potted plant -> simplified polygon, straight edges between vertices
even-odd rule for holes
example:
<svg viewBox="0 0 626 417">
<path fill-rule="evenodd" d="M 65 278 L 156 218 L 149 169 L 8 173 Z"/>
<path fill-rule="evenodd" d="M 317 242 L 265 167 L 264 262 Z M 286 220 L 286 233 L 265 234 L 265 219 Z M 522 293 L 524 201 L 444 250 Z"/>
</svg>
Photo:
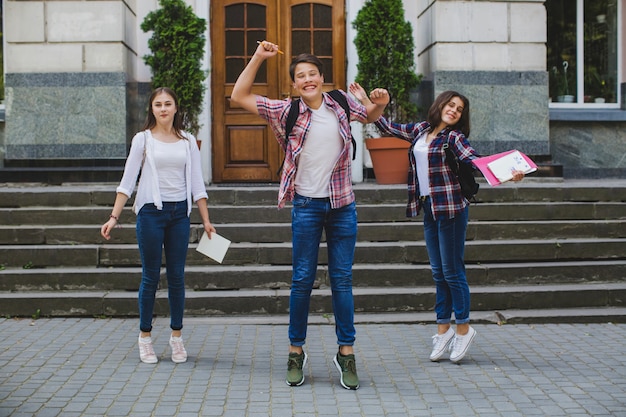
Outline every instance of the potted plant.
<svg viewBox="0 0 626 417">
<path fill-rule="evenodd" d="M 419 85 L 421 77 L 415 73 L 414 46 L 411 24 L 404 20 L 404 12 L 402 0 L 368 0 L 359 11 L 352 25 L 357 32 L 354 41 L 359 59 L 355 81 L 359 83 L 368 91 L 378 87 L 388 89 L 391 99 L 383 114 L 393 122 L 405 123 L 416 117 L 417 107 L 410 99 L 410 92 Z M 371 156 L 376 179 L 379 184 L 407 183 L 409 142 L 396 138 L 367 138 L 365 142 Z"/>
<path fill-rule="evenodd" d="M 172 88 L 178 96 L 185 128 L 197 137 L 200 126 L 198 121 L 201 110 L 205 88 L 203 83 L 207 75 L 201 68 L 204 53 L 206 20 L 198 17 L 191 8 L 182 0 L 158 0 L 161 8 L 149 13 L 141 24 L 141 28 L 144 32 L 153 31 L 152 37 L 147 41 L 152 54 L 143 57 L 147 65 L 151 67 L 153 88 L 165 86 Z M 197 146 L 200 147 L 200 139 Z"/>
<path fill-rule="evenodd" d="M 574 103 L 573 86 L 571 89 L 569 84 L 572 84 L 574 71 L 568 71 L 569 65 L 568 61 L 564 60 L 562 63 L 563 70 L 561 71 L 555 66 L 552 67 L 550 81 L 553 87 L 551 89 L 555 94 L 557 102 Z"/>
</svg>

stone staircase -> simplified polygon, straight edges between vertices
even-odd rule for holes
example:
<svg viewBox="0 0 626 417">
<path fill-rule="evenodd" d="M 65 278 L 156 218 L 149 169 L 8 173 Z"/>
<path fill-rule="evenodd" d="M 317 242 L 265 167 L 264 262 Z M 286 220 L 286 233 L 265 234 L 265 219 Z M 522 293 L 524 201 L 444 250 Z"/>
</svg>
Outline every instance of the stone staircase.
<svg viewBox="0 0 626 417">
<path fill-rule="evenodd" d="M 564 181 L 560 179 L 529 178 L 519 184 L 508 184 L 494 188 L 482 183 L 477 202 L 471 206 L 466 249 L 467 272 L 472 292 L 472 317 L 474 321 L 518 322 L 551 321 L 626 321 L 626 181 Z M 114 231 L 111 241 L 104 241 L 99 234 L 100 225 L 108 218 L 114 198 L 116 183 L 51 185 L 34 184 L 5 184 L 0 187 L 0 315 L 7 317 L 51 316 L 56 317 L 125 317 L 137 315 L 136 295 L 141 276 L 140 261 L 135 238 L 134 216 L 128 204 L 121 218 L 122 227 Z M 210 215 L 219 232 L 233 242 L 223 264 L 215 263 L 194 250 L 201 233 L 197 211 L 192 214 L 193 225 L 186 277 L 187 288 L 186 316 L 221 317 L 232 315 L 256 316 L 261 320 L 287 316 L 291 272 L 290 209 L 276 210 L 277 186 L 209 186 Z M 354 295 L 358 321 L 378 321 L 382 320 L 433 321 L 434 290 L 423 239 L 421 217 L 414 221 L 404 217 L 406 186 L 384 186 L 366 183 L 356 185 L 359 230 L 354 269 Z M 310 312 L 324 318 L 332 312 L 324 246 L 320 251 L 320 266 Z M 167 293 L 164 289 L 157 294 L 156 315 L 168 315 Z"/>
</svg>

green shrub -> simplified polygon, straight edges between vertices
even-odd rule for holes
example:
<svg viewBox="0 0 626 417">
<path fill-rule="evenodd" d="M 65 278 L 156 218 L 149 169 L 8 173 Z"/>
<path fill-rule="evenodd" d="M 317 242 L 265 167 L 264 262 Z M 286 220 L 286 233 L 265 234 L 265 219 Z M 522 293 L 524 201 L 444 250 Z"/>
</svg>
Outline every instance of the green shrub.
<svg viewBox="0 0 626 417">
<path fill-rule="evenodd" d="M 156 88 L 165 86 L 173 89 L 179 97 L 180 110 L 184 116 L 185 127 L 196 136 L 200 127 L 198 118 L 202 109 L 203 95 L 205 90 L 204 81 L 208 74 L 202 70 L 201 66 L 204 55 L 206 21 L 196 15 L 191 7 L 186 5 L 183 0 L 158 0 L 161 8 L 149 13 L 141 25 L 143 32 L 154 31 L 148 42 L 152 55 L 143 56 L 145 62 L 151 69 L 153 75 L 151 87 Z"/>
<path fill-rule="evenodd" d="M 359 59 L 356 80 L 369 92 L 375 88 L 385 88 L 391 93 L 391 100 L 384 113 L 390 120 L 402 123 L 414 120 L 417 115 L 417 106 L 410 101 L 410 92 L 419 85 L 421 77 L 415 73 L 414 56 L 414 45 L 411 24 L 404 20 L 404 12 L 402 0 L 369 0 L 359 11 L 352 25 L 357 32 L 354 41 Z"/>
</svg>

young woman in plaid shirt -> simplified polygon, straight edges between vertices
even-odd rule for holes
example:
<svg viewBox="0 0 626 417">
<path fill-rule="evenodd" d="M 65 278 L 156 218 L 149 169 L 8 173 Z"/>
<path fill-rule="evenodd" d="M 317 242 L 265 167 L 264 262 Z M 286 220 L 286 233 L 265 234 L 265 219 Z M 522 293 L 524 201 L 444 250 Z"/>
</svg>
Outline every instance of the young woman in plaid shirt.
<svg viewBox="0 0 626 417">
<path fill-rule="evenodd" d="M 449 349 L 451 362 L 459 362 L 466 354 L 477 333 L 470 325 L 470 291 L 465 272 L 464 255 L 466 232 L 468 221 L 469 201 L 463 196 L 459 183 L 445 160 L 445 145 L 449 147 L 461 163 L 469 163 L 479 156 L 467 139 L 470 132 L 469 100 L 458 92 L 446 91 L 438 96 L 428 111 L 427 120 L 419 123 L 398 124 L 381 117 L 375 123 L 380 132 L 412 142 L 408 154 L 410 163 L 409 171 L 407 217 L 415 217 L 424 209 L 424 236 L 432 272 L 436 287 L 435 311 L 438 330 L 433 339 L 433 349 L 430 356 L 430 361 L 438 361 Z M 362 102 L 367 103 L 368 98 L 361 86 L 355 83 L 348 89 Z M 519 171 L 514 173 L 514 181 L 520 181 L 525 175 Z M 451 326 L 451 317 L 454 310 L 456 333 Z"/>
</svg>

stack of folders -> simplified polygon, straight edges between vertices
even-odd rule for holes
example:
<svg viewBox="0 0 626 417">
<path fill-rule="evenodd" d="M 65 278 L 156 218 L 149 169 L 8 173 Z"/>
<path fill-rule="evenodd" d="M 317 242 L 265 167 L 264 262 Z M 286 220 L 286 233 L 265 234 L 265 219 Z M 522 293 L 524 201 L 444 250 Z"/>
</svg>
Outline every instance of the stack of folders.
<svg viewBox="0 0 626 417">
<path fill-rule="evenodd" d="M 501 153 L 475 159 L 472 162 L 481 172 L 487 181 L 491 186 L 496 186 L 511 180 L 513 177 L 513 171 L 521 171 L 527 174 L 537 170 L 537 165 L 525 154 L 517 150 L 512 150 Z"/>
</svg>

